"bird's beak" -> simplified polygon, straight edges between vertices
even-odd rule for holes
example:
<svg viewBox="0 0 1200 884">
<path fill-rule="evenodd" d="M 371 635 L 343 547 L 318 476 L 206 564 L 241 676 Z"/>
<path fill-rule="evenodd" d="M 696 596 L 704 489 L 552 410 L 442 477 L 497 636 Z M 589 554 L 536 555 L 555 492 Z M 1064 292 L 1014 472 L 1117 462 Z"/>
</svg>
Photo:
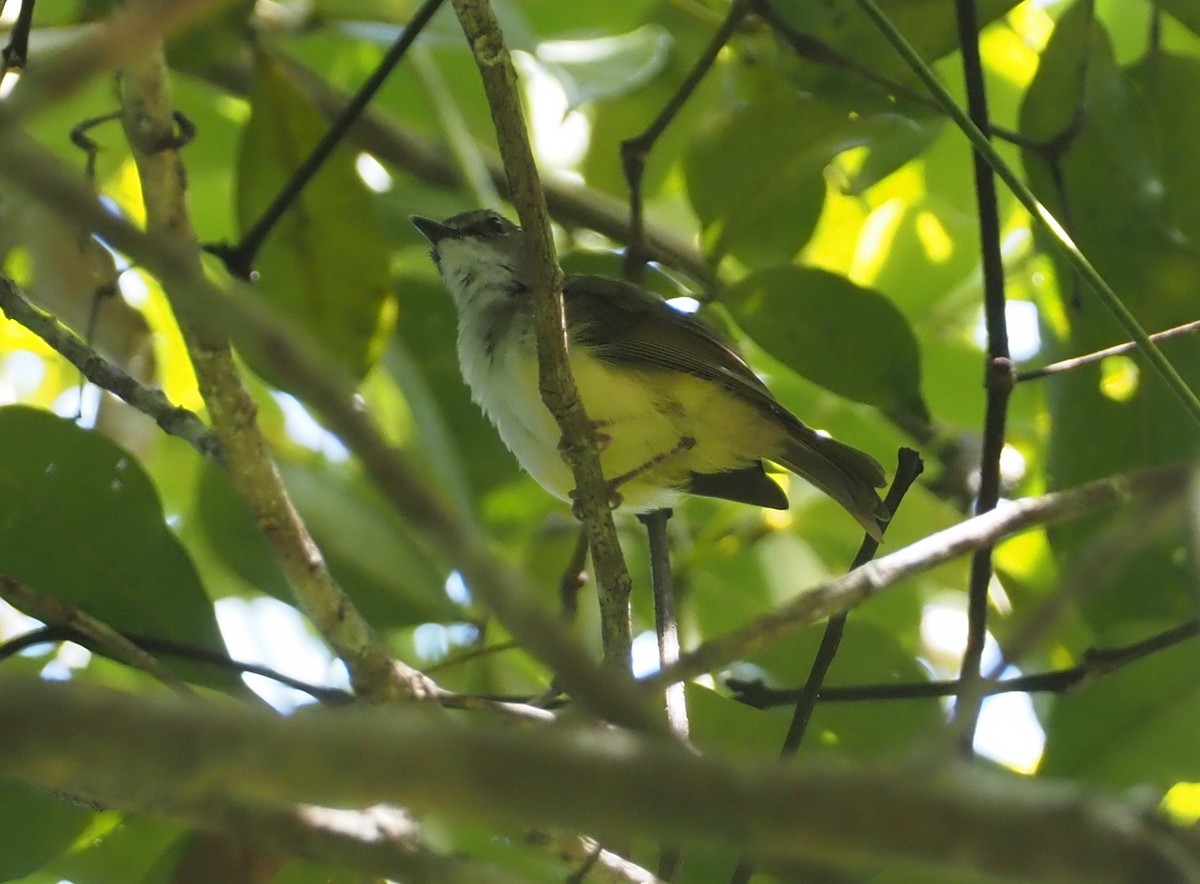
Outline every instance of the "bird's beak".
<svg viewBox="0 0 1200 884">
<path fill-rule="evenodd" d="M 441 240 L 455 233 L 454 229 L 432 219 L 414 214 L 409 219 L 422 235 L 434 246 Z"/>
</svg>

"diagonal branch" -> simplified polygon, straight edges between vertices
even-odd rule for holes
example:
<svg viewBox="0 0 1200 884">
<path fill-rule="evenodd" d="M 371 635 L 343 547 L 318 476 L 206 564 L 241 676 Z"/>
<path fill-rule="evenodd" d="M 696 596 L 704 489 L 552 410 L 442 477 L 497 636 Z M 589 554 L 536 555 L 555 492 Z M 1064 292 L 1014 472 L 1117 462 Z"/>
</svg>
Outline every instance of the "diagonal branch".
<svg viewBox="0 0 1200 884">
<path fill-rule="evenodd" d="M 237 370 L 229 342 L 194 305 L 176 298 L 174 287 L 166 284 L 201 391 L 221 443 L 230 480 L 248 505 L 306 615 L 344 661 L 357 692 L 373 698 L 419 697 L 429 689 L 423 676 L 394 660 L 332 575 L 286 491 L 256 417 L 256 407 Z M 174 140 L 174 119 L 161 44 L 154 44 L 140 59 L 126 67 L 121 78 L 123 119 L 138 170 L 149 227 L 186 247 L 185 260 L 194 274 L 202 272 L 187 209 L 183 169 Z"/>
<path fill-rule="evenodd" d="M 30 331 L 71 363 L 92 383 L 116 396 L 154 420 L 161 429 L 188 442 L 202 457 L 220 462 L 220 444 L 216 436 L 194 412 L 170 402 L 161 390 L 144 385 L 115 364 L 108 361 L 54 316 L 39 309 L 30 302 L 11 279 L 0 273 L 0 312 Z"/>
<path fill-rule="evenodd" d="M 762 648 L 780 637 L 851 608 L 903 580 L 1016 533 L 1051 522 L 1071 519 L 1122 503 L 1133 496 L 1162 501 L 1182 493 L 1192 466 L 1168 466 L 1117 476 L 1035 498 L 1020 499 L 936 533 L 840 577 L 821 582 L 763 616 L 742 627 L 707 642 L 681 657 L 678 664 L 641 681 L 649 691 L 661 691 L 664 685 L 719 669 Z"/>
</svg>

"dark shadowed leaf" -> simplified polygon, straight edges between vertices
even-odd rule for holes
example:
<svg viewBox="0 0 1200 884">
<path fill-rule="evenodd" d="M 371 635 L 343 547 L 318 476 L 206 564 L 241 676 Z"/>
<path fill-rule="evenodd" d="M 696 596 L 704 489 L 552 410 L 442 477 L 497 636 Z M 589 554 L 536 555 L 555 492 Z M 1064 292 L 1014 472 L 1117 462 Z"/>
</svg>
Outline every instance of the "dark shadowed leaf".
<svg viewBox="0 0 1200 884">
<path fill-rule="evenodd" d="M 52 858 L 66 850 L 91 819 L 93 813 L 83 806 L 71 804 L 59 798 L 21 782 L 4 777 L 0 779 L 0 819 L 4 819 L 4 837 L 0 839 L 0 881 L 22 880 Z"/>
<path fill-rule="evenodd" d="M 1055 700 L 1046 725 L 1047 743 L 1041 771 L 1049 777 L 1081 777 L 1119 790 L 1150 782 L 1164 789 L 1177 782 L 1200 780 L 1200 759 L 1196 752 L 1195 723 L 1200 712 L 1200 694 L 1196 686 L 1200 677 L 1200 645 L 1192 641 L 1149 657 Z M 1171 623 L 1146 624 L 1131 638 L 1142 638 Z"/>
<path fill-rule="evenodd" d="M 104 437 L 44 411 L 17 406 L 0 409 L 0 559 L 0 572 L 23 582 L 36 591 L 75 605 L 120 631 L 167 639 L 225 653 L 212 608 L 189 557 L 166 525 L 157 492 L 136 460 Z M 186 677 L 213 686 L 241 685 L 237 677 L 183 662 L 164 661 Z"/>
<path fill-rule="evenodd" d="M 362 377 L 377 359 L 390 317 L 388 246 L 382 235 L 375 199 L 356 173 L 354 153 L 342 146 L 329 158 L 274 229 L 254 262 L 259 275 L 256 287 L 275 308 L 301 325 L 354 377 Z M 237 211 L 239 228 L 244 234 L 259 218 L 329 127 L 324 117 L 291 80 L 282 66 L 269 56 L 258 55 L 257 83 L 251 98 L 252 115 L 243 132 L 237 159 Z M 254 365 L 257 371 L 270 379 L 280 381 L 269 365 Z"/>
</svg>

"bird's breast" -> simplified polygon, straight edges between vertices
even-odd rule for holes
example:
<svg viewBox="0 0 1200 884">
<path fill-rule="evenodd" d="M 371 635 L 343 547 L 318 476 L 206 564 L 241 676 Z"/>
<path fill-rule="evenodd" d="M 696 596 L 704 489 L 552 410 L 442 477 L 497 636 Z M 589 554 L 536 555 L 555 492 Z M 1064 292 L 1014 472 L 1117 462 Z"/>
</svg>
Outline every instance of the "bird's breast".
<svg viewBox="0 0 1200 884">
<path fill-rule="evenodd" d="M 747 440 L 757 422 L 751 411 L 711 383 L 685 374 L 651 369 L 639 370 L 596 357 L 588 347 L 576 345 L 569 350 L 570 364 L 587 414 L 596 426 L 601 448 L 601 464 L 607 479 L 631 475 L 618 489 L 626 509 L 639 512 L 675 505 L 692 472 L 710 472 L 739 467 L 767 453 L 767 439 Z M 460 322 L 458 346 L 461 371 L 475 401 L 481 406 L 524 469 L 549 492 L 565 500 L 574 486 L 573 476 L 560 451 L 561 431 L 540 396 L 536 348 L 531 319 L 510 317 L 502 322 Z"/>
</svg>

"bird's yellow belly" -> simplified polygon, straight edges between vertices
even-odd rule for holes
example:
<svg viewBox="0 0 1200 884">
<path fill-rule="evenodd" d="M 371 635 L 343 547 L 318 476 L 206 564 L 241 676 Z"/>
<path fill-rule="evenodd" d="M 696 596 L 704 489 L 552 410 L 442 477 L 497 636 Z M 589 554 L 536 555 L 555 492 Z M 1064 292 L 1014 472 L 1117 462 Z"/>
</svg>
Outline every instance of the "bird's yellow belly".
<svg viewBox="0 0 1200 884">
<path fill-rule="evenodd" d="M 601 447 L 601 465 L 607 481 L 616 481 L 622 509 L 639 512 L 675 505 L 693 473 L 712 473 L 741 467 L 773 454 L 781 433 L 750 406 L 715 383 L 682 373 L 632 369 L 595 359 L 581 347 L 571 351 L 571 365 L 587 415 L 595 424 Z M 575 483 L 559 449 L 560 432 L 538 392 L 536 360 L 514 349 L 492 373 L 493 383 L 483 398 L 502 438 L 528 473 L 553 495 L 566 500 Z"/>
</svg>

